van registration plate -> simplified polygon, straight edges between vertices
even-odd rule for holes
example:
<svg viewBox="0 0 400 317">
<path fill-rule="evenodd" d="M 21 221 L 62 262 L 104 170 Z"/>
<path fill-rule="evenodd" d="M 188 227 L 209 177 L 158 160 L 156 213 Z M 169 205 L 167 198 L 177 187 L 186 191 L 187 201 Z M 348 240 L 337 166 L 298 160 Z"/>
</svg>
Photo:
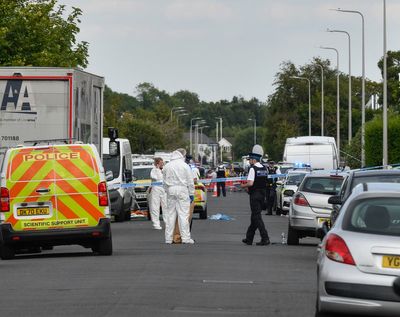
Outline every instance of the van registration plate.
<svg viewBox="0 0 400 317">
<path fill-rule="evenodd" d="M 50 208 L 46 206 L 47 207 L 36 207 L 22 208 L 18 208 L 17 211 L 17 216 L 45 216 L 50 215 Z"/>
<path fill-rule="evenodd" d="M 382 259 L 382 267 L 387 268 L 400 269 L 400 256 L 388 255 L 384 255 Z"/>
</svg>

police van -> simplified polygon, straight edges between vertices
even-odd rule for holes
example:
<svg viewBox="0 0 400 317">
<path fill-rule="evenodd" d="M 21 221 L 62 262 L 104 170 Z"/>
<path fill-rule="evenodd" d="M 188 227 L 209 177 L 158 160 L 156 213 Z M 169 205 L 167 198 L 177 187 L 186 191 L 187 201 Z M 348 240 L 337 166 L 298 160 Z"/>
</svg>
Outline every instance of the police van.
<svg viewBox="0 0 400 317">
<path fill-rule="evenodd" d="M 0 246 L 0 258 L 5 259 L 12 259 L 17 251 L 37 249 L 51 249 L 55 246 L 76 244 L 88 248 L 101 255 L 112 255 L 112 241 L 110 223 L 109 201 L 105 174 L 96 146 L 89 144 L 59 144 L 57 145 L 46 145 L 26 146 L 9 149 L 5 154 L 1 169 L 0 180 L 0 230 L 2 238 Z"/>
</svg>

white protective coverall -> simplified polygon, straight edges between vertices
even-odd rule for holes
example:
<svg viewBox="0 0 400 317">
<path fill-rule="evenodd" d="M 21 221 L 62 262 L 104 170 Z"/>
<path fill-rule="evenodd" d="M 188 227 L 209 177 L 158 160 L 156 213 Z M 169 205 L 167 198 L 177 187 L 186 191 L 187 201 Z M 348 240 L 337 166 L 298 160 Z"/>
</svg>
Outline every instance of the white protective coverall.
<svg viewBox="0 0 400 317">
<path fill-rule="evenodd" d="M 152 222 L 155 229 L 162 229 L 160 222 L 160 205 L 164 213 L 166 209 L 166 194 L 163 185 L 156 185 L 151 187 L 150 200 L 150 213 Z M 155 167 L 151 170 L 151 174 L 150 174 L 152 182 L 162 182 L 163 178 L 162 169 Z"/>
<path fill-rule="evenodd" d="M 172 243 L 173 239 L 173 235 L 176 218 L 178 218 L 179 229 L 181 234 L 182 243 L 194 243 L 190 236 L 189 216 L 190 204 L 190 196 L 194 196 L 194 191 L 195 191 L 192 171 L 189 166 L 185 163 L 183 155 L 178 151 L 174 151 L 171 156 L 171 160 L 163 169 L 163 181 L 165 191 L 167 195 L 167 207 L 164 214 L 165 228 L 165 243 Z"/>
</svg>

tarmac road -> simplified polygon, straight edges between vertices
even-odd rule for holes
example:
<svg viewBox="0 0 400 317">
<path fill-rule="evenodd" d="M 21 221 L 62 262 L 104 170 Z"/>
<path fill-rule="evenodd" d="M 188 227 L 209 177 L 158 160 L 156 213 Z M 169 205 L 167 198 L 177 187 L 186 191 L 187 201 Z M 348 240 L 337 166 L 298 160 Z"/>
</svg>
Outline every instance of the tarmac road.
<svg viewBox="0 0 400 317">
<path fill-rule="evenodd" d="M 315 308 L 317 239 L 304 239 L 300 246 L 281 245 L 281 233 L 287 231 L 287 217 L 263 216 L 273 244 L 269 246 L 247 246 L 241 242 L 250 220 L 248 195 L 242 192 L 234 193 L 229 192 L 226 198 L 214 198 L 209 196 L 209 215 L 221 212 L 236 218 L 232 221 L 194 220 L 192 232 L 196 245 L 164 245 L 164 232 L 152 229 L 149 221 L 136 221 L 112 224 L 114 255 L 109 257 L 94 256 L 88 250 L 78 246 L 57 247 L 53 250 L 33 255 L 20 255 L 14 260 L 0 262 L 1 277 L 0 316 L 222 316 L 313 316 Z"/>
</svg>

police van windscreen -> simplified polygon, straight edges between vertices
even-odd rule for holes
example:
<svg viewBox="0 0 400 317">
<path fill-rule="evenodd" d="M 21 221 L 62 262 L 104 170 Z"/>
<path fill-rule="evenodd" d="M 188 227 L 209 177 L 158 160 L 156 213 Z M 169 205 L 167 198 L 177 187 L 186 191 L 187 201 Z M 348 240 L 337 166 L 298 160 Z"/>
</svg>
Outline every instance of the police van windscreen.
<svg viewBox="0 0 400 317">
<path fill-rule="evenodd" d="M 112 171 L 114 179 L 119 177 L 120 167 L 120 156 L 111 156 L 108 154 L 103 154 L 103 163 L 105 171 Z"/>
<path fill-rule="evenodd" d="M 133 175 L 136 179 L 137 180 L 143 180 L 152 178 L 150 176 L 150 175 L 152 168 L 152 167 L 150 168 L 141 168 L 133 169 Z"/>
</svg>

